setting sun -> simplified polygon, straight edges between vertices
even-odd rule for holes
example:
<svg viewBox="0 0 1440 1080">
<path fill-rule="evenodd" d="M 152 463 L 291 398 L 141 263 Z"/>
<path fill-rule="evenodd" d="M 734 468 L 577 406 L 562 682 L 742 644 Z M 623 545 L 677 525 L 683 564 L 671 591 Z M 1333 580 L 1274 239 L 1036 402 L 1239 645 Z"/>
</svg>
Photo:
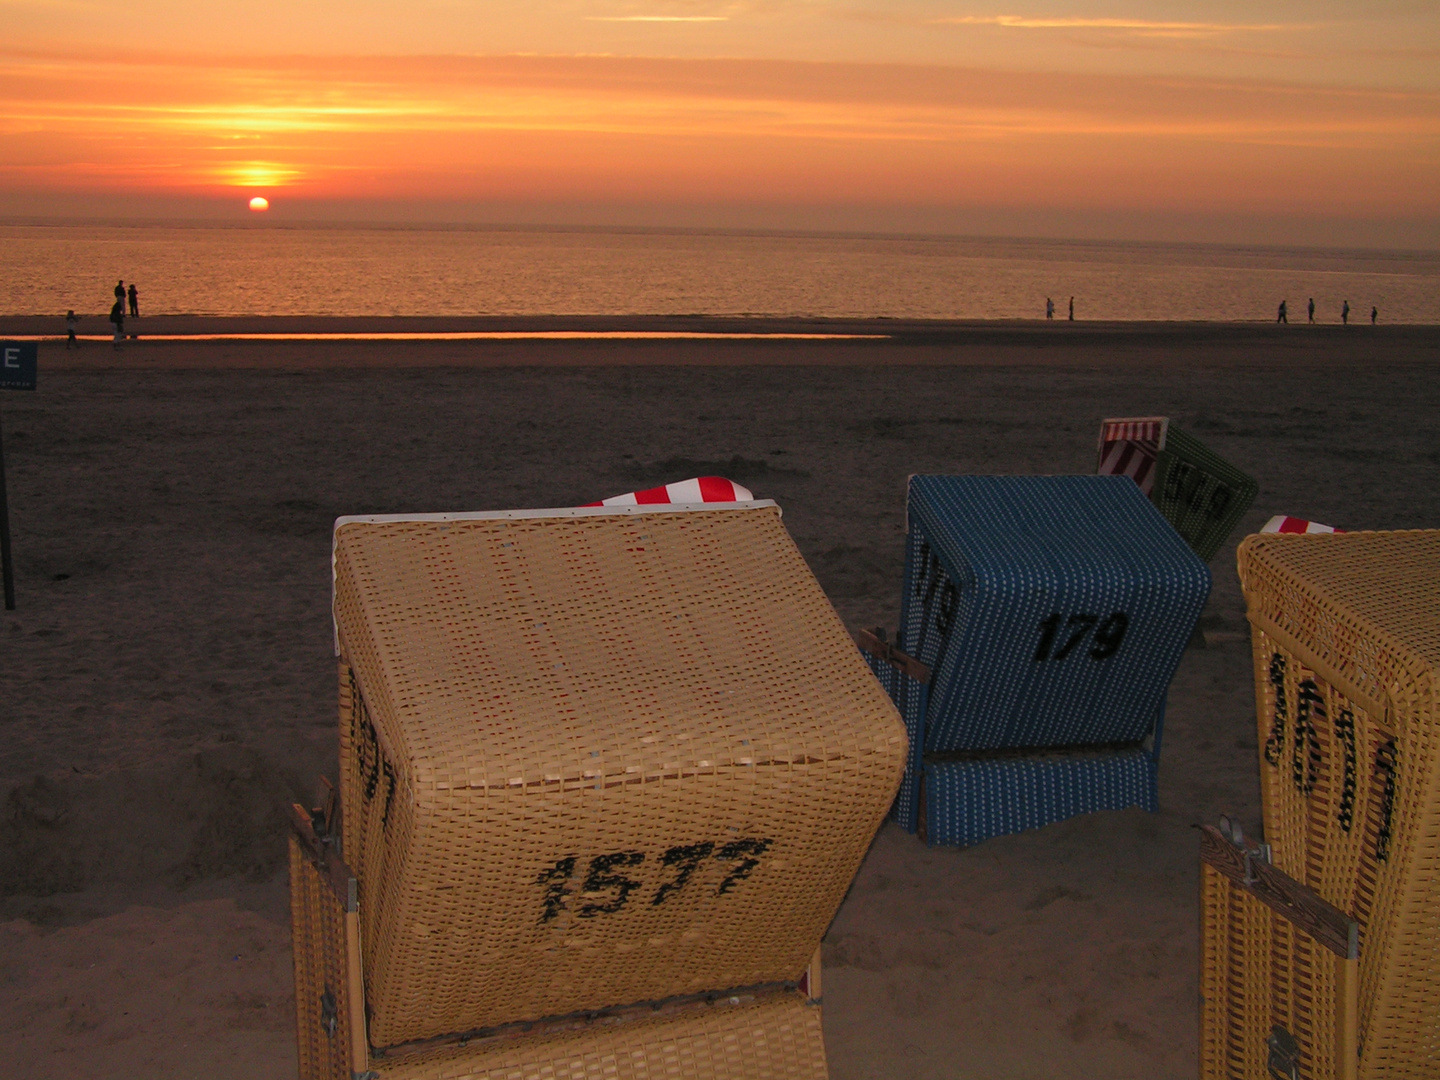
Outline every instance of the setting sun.
<svg viewBox="0 0 1440 1080">
<path fill-rule="evenodd" d="M 251 211 L 262 212 L 268 210 L 269 206 L 268 200 L 263 197 L 258 196 L 251 198 L 248 204 Z"/>
</svg>

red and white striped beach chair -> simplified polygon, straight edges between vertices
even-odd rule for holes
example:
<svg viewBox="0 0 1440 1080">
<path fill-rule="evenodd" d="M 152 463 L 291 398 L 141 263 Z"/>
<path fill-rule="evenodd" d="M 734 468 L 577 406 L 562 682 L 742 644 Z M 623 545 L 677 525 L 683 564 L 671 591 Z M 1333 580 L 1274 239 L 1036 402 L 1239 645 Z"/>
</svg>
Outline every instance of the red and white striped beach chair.
<svg viewBox="0 0 1440 1080">
<path fill-rule="evenodd" d="M 1166 417 L 1103 419 L 1098 450 L 1097 473 L 1101 475 L 1126 475 L 1135 480 L 1147 497 L 1151 496 L 1159 453 L 1165 448 L 1169 423 Z"/>
</svg>

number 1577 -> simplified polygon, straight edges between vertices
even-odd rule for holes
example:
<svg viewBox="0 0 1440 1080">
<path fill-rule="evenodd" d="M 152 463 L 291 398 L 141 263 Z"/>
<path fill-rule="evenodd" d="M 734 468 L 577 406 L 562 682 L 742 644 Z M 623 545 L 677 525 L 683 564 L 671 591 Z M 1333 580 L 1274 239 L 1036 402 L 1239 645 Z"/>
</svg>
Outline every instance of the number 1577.
<svg viewBox="0 0 1440 1080">
<path fill-rule="evenodd" d="M 1082 647 L 1088 639 L 1090 646 L 1086 651 L 1092 660 L 1099 661 L 1114 655 L 1119 648 L 1128 628 L 1128 616 L 1122 612 L 1114 612 L 1102 621 L 1098 615 L 1082 613 L 1072 615 L 1067 618 L 1057 612 L 1042 620 L 1039 627 L 1040 636 L 1034 656 L 1035 661 L 1063 661 L 1076 649 Z"/>
</svg>

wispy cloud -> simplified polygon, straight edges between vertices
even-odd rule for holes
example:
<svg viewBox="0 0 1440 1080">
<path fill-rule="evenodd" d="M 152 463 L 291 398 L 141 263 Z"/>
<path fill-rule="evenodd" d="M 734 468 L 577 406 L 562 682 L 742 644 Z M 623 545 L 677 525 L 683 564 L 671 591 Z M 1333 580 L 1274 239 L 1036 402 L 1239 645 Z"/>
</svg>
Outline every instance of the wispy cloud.
<svg viewBox="0 0 1440 1080">
<path fill-rule="evenodd" d="M 586 16 L 584 21 L 599 22 L 640 23 L 705 23 L 729 21 L 729 16 L 716 16 L 712 15 L 700 16 L 654 15 L 627 15 L 623 16 Z"/>
<path fill-rule="evenodd" d="M 404 192 L 463 197 L 542 191 L 567 197 L 613 195 L 748 198 L 751 192 L 818 200 L 844 197 L 1053 199 L 1057 184 L 1076 198 L 1144 203 L 1197 199 L 1339 198 L 1348 194 L 1434 210 L 1433 177 L 1440 164 L 1440 94 L 1341 90 L 1254 83 L 835 63 L 544 57 L 114 58 L 33 54 L 0 58 L 0 134 L 6 145 L 0 188 L 157 190 L 287 186 L 315 194 Z"/>
<path fill-rule="evenodd" d="M 998 15 L 971 15 L 944 17 L 931 20 L 932 24 L 990 26 L 1028 30 L 1065 30 L 1086 29 L 1173 36 L 1195 36 L 1247 32 L 1268 32 L 1302 29 L 1302 24 L 1262 23 L 1225 23 L 1151 20 L 1122 18 L 1027 16 L 1002 14 Z"/>
</svg>

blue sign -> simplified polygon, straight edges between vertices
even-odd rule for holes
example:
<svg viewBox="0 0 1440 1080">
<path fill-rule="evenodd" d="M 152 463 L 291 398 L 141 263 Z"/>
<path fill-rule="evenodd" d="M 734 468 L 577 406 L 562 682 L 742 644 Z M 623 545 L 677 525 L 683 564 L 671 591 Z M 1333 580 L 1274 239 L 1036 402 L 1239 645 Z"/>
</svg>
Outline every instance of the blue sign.
<svg viewBox="0 0 1440 1080">
<path fill-rule="evenodd" d="M 37 385 L 38 347 L 35 342 L 22 342 L 6 341 L 0 343 L 0 389 L 35 390 Z"/>
</svg>

